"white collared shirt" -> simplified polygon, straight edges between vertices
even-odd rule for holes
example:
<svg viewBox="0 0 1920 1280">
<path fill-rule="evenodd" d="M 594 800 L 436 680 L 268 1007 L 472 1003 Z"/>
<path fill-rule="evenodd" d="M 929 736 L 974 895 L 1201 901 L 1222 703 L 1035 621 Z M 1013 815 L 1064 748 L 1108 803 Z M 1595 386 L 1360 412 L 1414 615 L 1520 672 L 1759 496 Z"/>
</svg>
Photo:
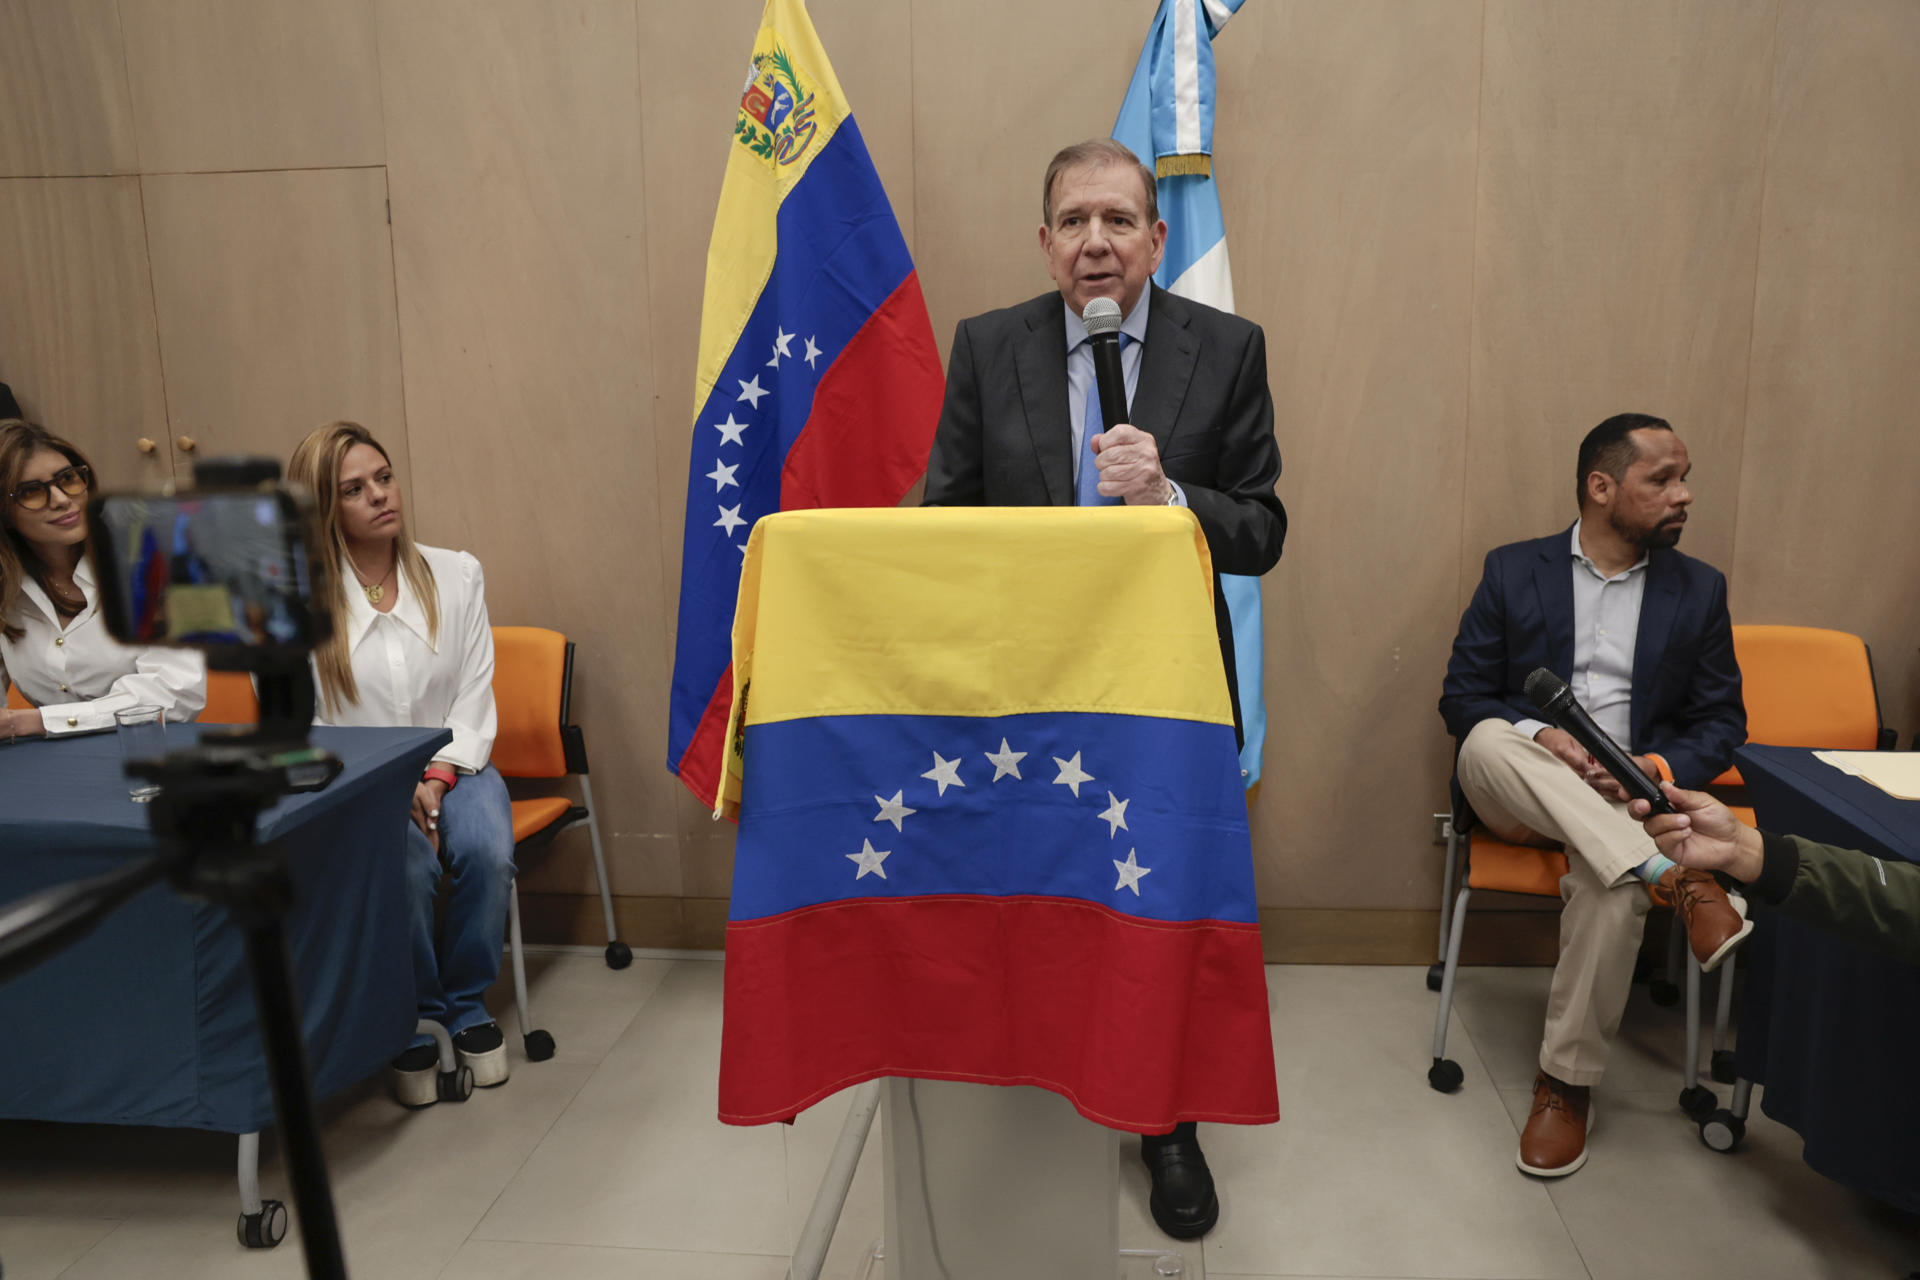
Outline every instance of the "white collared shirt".
<svg viewBox="0 0 1920 1280">
<path fill-rule="evenodd" d="M 1576 522 L 1571 534 L 1572 575 L 1574 606 L 1574 647 L 1571 688 L 1576 700 L 1614 741 L 1631 752 L 1632 676 L 1639 620 L 1644 597 L 1649 554 L 1644 553 L 1637 563 L 1613 577 L 1606 577 L 1585 554 L 1580 543 L 1580 522 Z M 1548 725 L 1543 721 L 1525 720 L 1516 726 L 1530 738 Z"/>
<path fill-rule="evenodd" d="M 1093 355 L 1084 322 L 1063 299 L 1062 304 L 1066 314 L 1066 331 L 1068 390 L 1074 480 L 1077 484 L 1084 449 L 1086 408 L 1095 375 Z M 1121 359 L 1128 405 L 1133 404 L 1142 363 L 1148 320 L 1151 291 L 1144 289 L 1132 311 L 1124 318 L 1120 332 L 1132 340 L 1122 346 Z M 1171 481 L 1174 505 L 1187 506 L 1185 496 L 1179 485 Z"/>
<path fill-rule="evenodd" d="M 48 594 L 29 576 L 8 623 L 25 628 L 19 641 L 0 636 L 0 688 L 16 683 L 24 696 L 41 710 L 46 735 L 57 736 L 115 729 L 115 712 L 137 706 L 159 707 L 167 721 L 191 721 L 205 705 L 207 678 L 203 655 L 192 650 L 126 646 L 111 638 L 101 612 L 91 560 L 83 556 L 73 575 L 86 605 L 63 629 Z"/>
<path fill-rule="evenodd" d="M 434 576 L 439 605 L 438 637 L 429 638 L 425 612 L 401 571 L 387 585 L 399 595 L 391 613 L 379 613 L 367 600 L 349 566 L 343 563 L 340 570 L 349 587 L 344 625 L 359 702 L 329 711 L 323 692 L 317 699 L 316 724 L 345 726 L 447 728 L 454 737 L 434 758 L 468 774 L 486 768 L 498 724 L 492 688 L 494 653 L 481 565 L 470 553 L 419 546 Z"/>
</svg>

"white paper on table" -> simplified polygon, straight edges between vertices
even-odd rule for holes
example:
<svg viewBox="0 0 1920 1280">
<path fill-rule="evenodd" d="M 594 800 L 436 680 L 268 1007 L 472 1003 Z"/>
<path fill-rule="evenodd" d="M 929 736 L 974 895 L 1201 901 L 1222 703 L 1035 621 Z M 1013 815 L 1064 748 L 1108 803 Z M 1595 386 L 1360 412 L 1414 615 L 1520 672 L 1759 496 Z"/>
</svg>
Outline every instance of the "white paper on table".
<svg viewBox="0 0 1920 1280">
<path fill-rule="evenodd" d="M 1920 802 L 1920 753 L 1821 750 L 1814 753 L 1816 758 L 1843 772 L 1859 777 L 1896 798 Z"/>
</svg>

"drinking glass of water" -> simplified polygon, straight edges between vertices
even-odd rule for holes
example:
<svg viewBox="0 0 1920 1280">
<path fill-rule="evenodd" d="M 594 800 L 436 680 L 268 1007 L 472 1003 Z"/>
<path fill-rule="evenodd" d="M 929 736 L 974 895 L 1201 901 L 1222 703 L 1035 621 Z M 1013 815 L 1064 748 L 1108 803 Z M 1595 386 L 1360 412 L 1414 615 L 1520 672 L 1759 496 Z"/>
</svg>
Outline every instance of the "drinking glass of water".
<svg viewBox="0 0 1920 1280">
<path fill-rule="evenodd" d="M 159 760 L 168 753 L 162 709 L 149 706 L 136 706 L 115 712 L 118 738 L 124 764 Z M 144 779 L 128 776 L 130 798 L 137 803 L 150 802 L 159 792 L 159 786 Z"/>
</svg>

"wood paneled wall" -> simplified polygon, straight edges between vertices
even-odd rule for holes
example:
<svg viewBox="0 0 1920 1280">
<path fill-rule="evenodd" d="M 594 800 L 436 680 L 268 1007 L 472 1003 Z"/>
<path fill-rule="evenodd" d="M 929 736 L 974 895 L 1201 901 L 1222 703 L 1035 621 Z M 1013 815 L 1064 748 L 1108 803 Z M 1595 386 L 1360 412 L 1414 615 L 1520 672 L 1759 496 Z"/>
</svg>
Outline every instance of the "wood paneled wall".
<svg viewBox="0 0 1920 1280">
<path fill-rule="evenodd" d="M 1279 920 L 1327 910 L 1326 959 L 1370 919 L 1415 952 L 1440 878 L 1429 815 L 1443 807 L 1450 749 L 1433 706 L 1454 626 L 1488 548 L 1571 521 L 1573 451 L 1588 426 L 1624 408 L 1671 417 L 1694 453 L 1698 502 L 1685 546 L 1729 571 L 1735 620 L 1839 625 L 1873 644 L 1887 722 L 1920 729 L 1920 433 L 1908 422 L 1920 371 L 1920 6 L 1892 0 L 1255 0 L 1220 37 L 1217 157 L 1241 311 L 1266 326 L 1292 536 L 1266 592 L 1271 740 L 1253 827 L 1262 901 Z M 704 254 L 759 0 L 683 5 L 607 0 L 0 0 L 0 372 L 32 411 L 84 442 L 112 480 L 152 479 L 178 466 L 177 440 L 282 453 L 312 424 L 343 415 L 366 421 L 401 454 L 420 536 L 482 557 L 495 620 L 556 625 L 580 643 L 576 711 L 588 734 L 614 885 L 633 942 L 711 943 L 730 881 L 731 841 L 664 771 L 664 738 Z M 814 16 L 915 255 L 943 351 L 958 318 L 1047 288 L 1034 238 L 1039 174 L 1053 148 L 1111 124 L 1155 0 L 813 0 Z M 567 934 L 592 917 L 584 840 L 571 841 L 526 875 L 531 930 Z"/>
</svg>

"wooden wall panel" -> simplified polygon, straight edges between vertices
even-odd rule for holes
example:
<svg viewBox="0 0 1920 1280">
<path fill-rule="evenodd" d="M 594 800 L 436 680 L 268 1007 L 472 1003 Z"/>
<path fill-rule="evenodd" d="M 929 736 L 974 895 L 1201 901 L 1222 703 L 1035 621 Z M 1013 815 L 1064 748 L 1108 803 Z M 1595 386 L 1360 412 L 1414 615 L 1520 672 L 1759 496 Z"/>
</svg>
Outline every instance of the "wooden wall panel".
<svg viewBox="0 0 1920 1280">
<path fill-rule="evenodd" d="M 127 51 L 127 75 L 138 120 L 142 172 L 161 172 L 378 165 L 384 160 L 378 58 L 371 0 L 119 0 Z"/>
<path fill-rule="evenodd" d="M 1152 2 L 1117 4 L 1100 0 L 1051 0 L 1042 7 L 1016 0 L 979 0 L 969 4 L 912 0 L 917 260 L 943 361 L 959 319 L 1020 302 L 1052 288 L 1037 241 L 1042 179 L 1051 156 L 1064 145 L 1110 132 L 1156 7 Z"/>
<path fill-rule="evenodd" d="M 362 422 L 404 463 L 407 441 L 384 171 L 372 168 L 149 176 L 142 179 L 172 438 L 191 437 L 199 455 L 250 452 L 286 459 L 309 430 L 334 418 Z"/>
<path fill-rule="evenodd" d="M 0 176 L 102 175 L 134 172 L 137 159 L 120 28 L 114 0 L 0 0 Z"/>
<path fill-rule="evenodd" d="M 1684 549 L 1724 569 L 1730 568 L 1751 320 L 1767 98 L 1776 5 L 1659 0 L 1488 0 L 1475 268 L 1473 362 L 1461 592 L 1470 593 L 1487 548 L 1566 527 L 1577 515 L 1573 474 L 1579 441 L 1588 429 L 1616 411 L 1647 411 L 1672 420 L 1694 460 L 1696 502 Z"/>
<path fill-rule="evenodd" d="M 126 485 L 170 475 L 166 451 L 144 458 L 134 447 L 141 437 L 164 442 L 167 429 L 138 178 L 0 179 L 0 380 L 10 383 L 25 412 L 83 447 L 107 484 Z"/>
<path fill-rule="evenodd" d="M 728 0 L 704 7 L 646 4 L 639 6 L 645 166 L 648 173 L 674 176 L 648 184 L 647 230 L 655 417 L 654 442 L 659 479 L 658 540 L 665 593 L 661 639 L 671 673 L 692 427 L 693 391 L 708 240 L 716 214 L 742 82 L 764 5 L 760 0 Z M 913 103 L 908 74 L 910 15 L 906 6 L 887 0 L 821 0 L 808 8 L 910 246 L 915 243 Z M 723 897 L 730 891 L 733 827 L 712 818 L 678 783 L 673 784 L 686 894 Z M 643 768 L 662 767 L 666 752 L 664 719 L 647 745 Z"/>
<path fill-rule="evenodd" d="M 1920 9 L 1901 0 L 1788 1 L 1781 21 L 1781 57 L 1773 94 L 1733 600 L 1736 621 L 1823 625 L 1858 632 L 1872 645 L 1884 718 L 1908 740 L 1920 725 L 1920 440 L 1914 405 L 1920 401 L 1920 291 Z"/>
<path fill-rule="evenodd" d="M 1462 501 L 1480 20 L 1479 0 L 1412 6 L 1372 0 L 1358 4 L 1266 4 L 1244 8 L 1216 43 L 1221 104 L 1215 147 L 1239 312 L 1264 325 L 1290 529 L 1281 565 L 1265 579 L 1269 735 L 1262 790 L 1252 810 L 1260 902 L 1290 906 L 1431 907 L 1440 877 L 1428 817 L 1443 802 L 1450 754 L 1434 706 L 1454 622 L 1457 545 Z"/>
<path fill-rule="evenodd" d="M 646 207 L 641 171 L 637 28 L 632 0 L 473 5 L 460 0 L 383 0 L 378 11 L 399 305 L 418 527 L 431 542 L 471 549 L 486 564 L 493 619 L 562 629 L 579 644 L 574 703 L 599 780 L 600 824 L 617 893 L 679 894 L 672 779 L 662 767 L 668 675 L 660 616 L 664 609 L 647 300 Z M 575 833 L 527 878 L 529 889 L 586 889 L 585 833 Z"/>
</svg>

